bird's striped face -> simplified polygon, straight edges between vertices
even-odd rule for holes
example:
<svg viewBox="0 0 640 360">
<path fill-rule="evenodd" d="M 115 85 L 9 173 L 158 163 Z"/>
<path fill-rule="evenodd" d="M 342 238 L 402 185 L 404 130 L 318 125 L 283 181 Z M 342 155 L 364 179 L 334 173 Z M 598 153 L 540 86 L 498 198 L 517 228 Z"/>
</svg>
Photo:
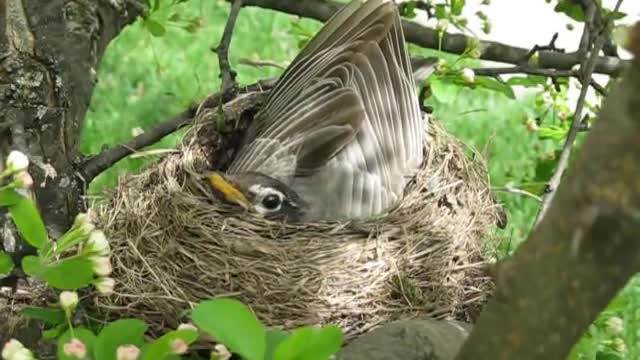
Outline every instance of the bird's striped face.
<svg viewBox="0 0 640 360">
<path fill-rule="evenodd" d="M 225 201 L 239 205 L 246 209 L 253 211 L 266 218 L 271 219 L 283 219 L 297 221 L 303 215 L 304 203 L 297 194 L 286 185 L 279 181 L 263 174 L 251 172 L 231 175 L 222 175 L 218 173 L 214 173 L 208 176 L 209 182 L 214 189 L 221 194 Z"/>
</svg>

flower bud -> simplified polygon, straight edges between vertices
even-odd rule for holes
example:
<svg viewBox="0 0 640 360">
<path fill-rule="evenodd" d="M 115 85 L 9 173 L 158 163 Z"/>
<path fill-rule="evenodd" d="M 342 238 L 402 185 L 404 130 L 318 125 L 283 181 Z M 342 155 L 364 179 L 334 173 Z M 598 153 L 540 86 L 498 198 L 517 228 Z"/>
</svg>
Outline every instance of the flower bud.
<svg viewBox="0 0 640 360">
<path fill-rule="evenodd" d="M 188 346 L 185 341 L 179 338 L 177 338 L 172 341 L 170 345 L 173 354 L 184 354 L 188 350 Z"/>
<path fill-rule="evenodd" d="M 33 183 L 33 179 L 30 174 L 26 171 L 19 171 L 14 177 L 14 181 L 18 187 L 24 189 L 28 189 L 32 187 L 34 182 Z"/>
<path fill-rule="evenodd" d="M 231 358 L 232 355 L 230 351 L 222 344 L 216 344 L 214 348 L 213 354 L 217 357 L 217 359 L 223 360 L 227 360 Z"/>
<path fill-rule="evenodd" d="M 60 305 L 65 311 L 67 315 L 71 314 L 76 307 L 79 301 L 77 293 L 74 291 L 62 291 L 59 296 Z"/>
<path fill-rule="evenodd" d="M 133 345 L 122 345 L 117 348 L 117 360 L 135 360 L 139 357 L 140 353 L 140 349 L 137 346 Z"/>
<path fill-rule="evenodd" d="M 177 330 L 187 330 L 198 331 L 197 327 L 190 323 L 183 323 L 178 326 Z"/>
<path fill-rule="evenodd" d="M 472 69 L 468 68 L 464 68 L 462 71 L 462 76 L 466 82 L 467 81 L 469 83 L 474 83 L 475 81 L 475 73 Z"/>
<path fill-rule="evenodd" d="M 101 276 L 107 276 L 111 274 L 112 268 L 109 257 L 105 256 L 95 256 L 90 258 L 93 264 L 93 270 L 96 275 Z"/>
<path fill-rule="evenodd" d="M 449 20 L 447 19 L 439 19 L 437 24 L 436 27 L 436 28 L 438 32 L 442 32 L 446 31 L 449 25 Z"/>
<path fill-rule="evenodd" d="M 8 360 L 13 359 L 15 355 L 19 350 L 24 349 L 24 347 L 22 343 L 15 339 L 10 340 L 4 344 L 1 355 L 4 360 Z"/>
<path fill-rule="evenodd" d="M 7 168 L 10 172 L 17 172 L 22 171 L 27 169 L 29 165 L 29 160 L 27 156 L 23 153 L 19 151 L 11 151 L 6 160 L 6 164 Z"/>
<path fill-rule="evenodd" d="M 624 330 L 624 321 L 620 317 L 614 316 L 607 319 L 606 323 L 606 327 L 611 333 L 616 334 L 622 333 Z"/>
<path fill-rule="evenodd" d="M 108 295 L 112 293 L 115 285 L 115 281 L 113 278 L 107 277 L 101 277 L 92 282 L 94 286 L 102 295 Z"/>
<path fill-rule="evenodd" d="M 90 253 L 95 254 L 99 256 L 106 256 L 109 254 L 110 250 L 109 244 L 103 231 L 99 230 L 93 230 L 89 236 L 85 249 L 85 253 Z"/>
<path fill-rule="evenodd" d="M 72 338 L 69 342 L 63 345 L 63 350 L 65 355 L 70 356 L 76 357 L 80 359 L 84 359 L 87 353 L 87 349 L 86 345 L 76 338 Z"/>
</svg>

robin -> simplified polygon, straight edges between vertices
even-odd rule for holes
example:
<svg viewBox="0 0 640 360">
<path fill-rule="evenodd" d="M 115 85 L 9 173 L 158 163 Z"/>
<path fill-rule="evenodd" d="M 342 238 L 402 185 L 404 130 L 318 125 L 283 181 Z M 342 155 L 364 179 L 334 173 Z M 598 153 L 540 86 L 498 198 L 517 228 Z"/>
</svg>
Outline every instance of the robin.
<svg viewBox="0 0 640 360">
<path fill-rule="evenodd" d="M 341 8 L 308 43 L 282 74 L 247 131 L 238 153 L 225 173 L 216 172 L 207 175 L 209 183 L 228 202 L 234 203 L 270 219 L 281 219 L 289 222 L 338 221 L 366 218 L 382 214 L 401 200 L 406 184 L 415 175 L 423 161 L 425 122 L 422 116 L 411 63 L 405 45 L 400 15 L 392 0 L 370 0 L 365 2 L 354 1 Z M 433 58 L 421 71 L 436 64 Z"/>
</svg>

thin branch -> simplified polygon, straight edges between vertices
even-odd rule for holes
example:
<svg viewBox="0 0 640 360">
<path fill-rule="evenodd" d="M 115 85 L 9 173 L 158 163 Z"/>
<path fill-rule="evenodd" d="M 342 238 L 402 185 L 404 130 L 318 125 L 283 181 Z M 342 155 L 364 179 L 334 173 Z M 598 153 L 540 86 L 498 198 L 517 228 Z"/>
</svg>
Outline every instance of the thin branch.
<svg viewBox="0 0 640 360">
<path fill-rule="evenodd" d="M 120 160 L 127 156 L 144 147 L 154 144 L 164 137 L 174 132 L 188 124 L 192 119 L 196 112 L 197 106 L 191 106 L 191 107 L 170 120 L 160 123 L 155 127 L 133 138 L 125 143 L 106 150 L 97 155 L 91 157 L 81 165 L 80 173 L 82 178 L 87 184 L 101 173 L 108 169 Z"/>
<path fill-rule="evenodd" d="M 244 58 L 240 58 L 238 61 L 240 65 L 241 64 L 246 65 L 254 67 L 274 67 L 282 70 L 286 69 L 286 66 L 271 60 L 251 59 Z"/>
<path fill-rule="evenodd" d="M 230 13 L 227 20 L 220 43 L 215 49 L 215 51 L 218 57 L 222 80 L 222 90 L 225 94 L 234 88 L 236 72 L 231 67 L 228 57 L 228 53 L 233 32 L 238 15 L 242 5 L 242 0 L 234 0 L 231 7 Z"/>
<path fill-rule="evenodd" d="M 542 198 L 539 196 L 525 190 L 515 187 L 511 185 L 507 185 L 503 187 L 496 187 L 492 189 L 493 191 L 502 192 L 512 193 L 512 194 L 525 196 L 535 200 L 539 202 L 542 202 Z"/>
<path fill-rule="evenodd" d="M 594 72 L 599 53 L 607 40 L 606 29 L 610 20 L 606 20 L 599 29 L 592 29 L 589 24 L 592 23 L 595 16 L 595 10 L 592 9 L 589 13 L 590 17 L 585 25 L 585 32 L 593 32 L 588 38 L 593 38 L 595 32 L 599 32 L 591 47 L 589 57 L 586 58 L 580 69 L 582 73 L 581 82 L 583 83 L 576 106 L 572 121 L 572 125 L 568 134 L 562 150 L 554 173 L 547 186 L 547 190 L 535 223 L 537 226 L 545 215 L 553 199 L 556 190 L 568 166 L 574 142 L 581 127 L 582 115 L 587 94 L 589 87 L 584 84 L 591 84 L 593 72 Z M 618 0 L 613 13 L 617 12 L 623 0 Z M 588 45 L 581 44 L 580 51 L 586 53 Z"/>
<path fill-rule="evenodd" d="M 243 6 L 253 6 L 280 11 L 286 13 L 310 18 L 320 21 L 325 21 L 339 9 L 343 4 L 328 0 L 243 0 Z M 403 29 L 407 41 L 425 48 L 438 49 L 448 53 L 461 54 L 466 50 L 468 44 L 474 40 L 470 37 L 460 34 L 445 33 L 440 43 L 437 31 L 411 21 L 403 20 Z M 531 49 L 522 48 L 491 41 L 480 41 L 479 46 L 481 52 L 480 59 L 505 63 L 519 65 Z M 569 53 L 563 53 L 555 51 L 540 51 L 537 64 L 541 68 L 552 68 L 560 70 L 569 70 L 574 66 L 581 63 L 583 56 L 577 52 Z M 614 57 L 596 57 L 595 72 L 612 76 L 616 76 L 629 64 L 629 60 L 624 60 Z"/>
<path fill-rule="evenodd" d="M 97 176 L 111 167 L 117 162 L 140 149 L 153 144 L 159 141 L 164 137 L 190 124 L 193 120 L 198 110 L 205 105 L 211 108 L 217 107 L 223 101 L 224 92 L 218 92 L 206 98 L 206 99 L 199 104 L 193 105 L 178 115 L 168 120 L 159 122 L 155 127 L 135 137 L 123 144 L 115 146 L 91 157 L 82 164 L 78 172 L 82 180 L 88 184 Z M 242 92 L 263 91 L 275 86 L 276 79 L 266 79 L 258 81 L 254 84 L 241 87 Z"/>
</svg>

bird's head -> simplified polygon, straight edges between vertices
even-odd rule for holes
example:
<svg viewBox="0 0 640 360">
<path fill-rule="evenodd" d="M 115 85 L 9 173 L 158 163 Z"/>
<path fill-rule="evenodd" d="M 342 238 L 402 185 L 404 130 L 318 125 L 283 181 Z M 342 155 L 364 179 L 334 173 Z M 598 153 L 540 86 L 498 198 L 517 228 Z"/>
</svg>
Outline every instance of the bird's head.
<svg viewBox="0 0 640 360">
<path fill-rule="evenodd" d="M 301 198 L 288 186 L 282 182 L 266 175 L 256 172 L 249 172 L 230 175 L 214 172 L 207 175 L 207 180 L 214 190 L 227 202 L 239 205 L 244 208 L 257 213 L 266 218 L 277 220 L 299 221 L 304 213 L 305 204 Z"/>
</svg>

